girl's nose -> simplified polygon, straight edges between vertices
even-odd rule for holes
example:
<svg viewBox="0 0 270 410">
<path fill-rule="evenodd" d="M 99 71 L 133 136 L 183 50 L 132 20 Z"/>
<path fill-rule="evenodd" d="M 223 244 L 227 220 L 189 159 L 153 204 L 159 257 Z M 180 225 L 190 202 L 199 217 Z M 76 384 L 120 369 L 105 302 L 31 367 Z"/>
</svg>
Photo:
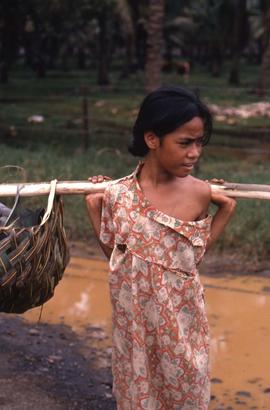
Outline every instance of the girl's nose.
<svg viewBox="0 0 270 410">
<path fill-rule="evenodd" d="M 195 143 L 193 143 L 192 145 L 191 143 L 190 149 L 188 151 L 188 156 L 191 158 L 196 158 L 200 156 L 202 150 L 202 146 Z"/>
</svg>

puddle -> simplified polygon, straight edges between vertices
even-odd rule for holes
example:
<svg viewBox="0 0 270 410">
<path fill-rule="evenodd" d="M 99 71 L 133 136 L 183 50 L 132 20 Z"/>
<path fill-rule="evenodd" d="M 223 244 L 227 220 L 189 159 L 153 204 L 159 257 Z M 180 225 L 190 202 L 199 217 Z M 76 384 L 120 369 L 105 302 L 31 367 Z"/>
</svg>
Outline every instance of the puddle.
<svg viewBox="0 0 270 410">
<path fill-rule="evenodd" d="M 237 277 L 228 276 L 224 278 L 216 278 L 202 277 L 206 290 L 207 310 L 211 328 L 212 390 L 213 399 L 209 408 L 219 410 L 228 408 L 237 409 L 270 409 L 270 357 L 269 353 L 270 339 L 270 302 L 269 279 L 260 277 L 249 276 Z"/>
<path fill-rule="evenodd" d="M 270 340 L 270 290 L 269 279 L 261 277 L 249 276 L 232 277 L 234 276 L 217 277 L 201 276 L 206 290 L 205 295 L 209 320 L 211 329 L 212 389 L 212 398 L 209 410 L 250 409 L 270 409 L 270 356 L 269 352 Z M 70 326 L 76 333 L 83 333 L 88 325 L 104 328 L 105 334 L 110 335 L 111 330 L 111 312 L 107 277 L 108 277 L 106 261 L 77 258 L 72 258 L 63 279 L 56 288 L 54 298 L 44 305 L 41 321 L 52 323 L 64 323 Z M 40 307 L 23 314 L 26 319 L 37 322 L 40 312 Z M 101 345 L 110 346 L 110 336 L 105 341 L 101 334 Z"/>
<path fill-rule="evenodd" d="M 41 318 L 41 322 L 56 323 L 62 323 L 68 325 L 77 333 L 83 333 L 88 325 L 97 327 L 97 335 L 96 339 L 105 343 L 104 338 L 99 330 L 99 328 L 104 329 L 106 335 L 110 336 L 111 330 L 111 310 L 108 283 L 108 273 L 107 262 L 100 260 L 93 260 L 78 258 L 72 258 L 66 270 L 63 278 L 56 288 L 54 297 L 43 306 Z M 27 319 L 37 323 L 42 308 L 36 308 L 26 312 L 23 316 Z M 107 345 L 111 344 L 108 336 L 107 338 Z M 98 337 L 98 333 L 100 333 L 100 337 Z"/>
</svg>

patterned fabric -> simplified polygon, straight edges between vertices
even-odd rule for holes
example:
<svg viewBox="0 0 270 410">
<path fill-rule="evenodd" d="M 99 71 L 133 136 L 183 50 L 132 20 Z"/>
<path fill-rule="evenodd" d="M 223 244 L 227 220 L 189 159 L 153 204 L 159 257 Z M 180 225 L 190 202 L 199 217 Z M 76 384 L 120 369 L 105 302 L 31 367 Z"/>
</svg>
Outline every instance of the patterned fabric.
<svg viewBox="0 0 270 410">
<path fill-rule="evenodd" d="M 209 353 L 208 325 L 204 306 L 203 289 L 198 276 L 197 266 L 203 256 L 210 231 L 211 217 L 209 216 L 202 220 L 185 222 L 166 215 L 155 208 L 148 202 L 140 188 L 136 177 L 138 171 L 110 185 L 105 191 L 103 206 L 100 238 L 103 243 L 113 248 L 110 264 L 110 292 L 113 311 L 113 362 L 114 392 L 119 410 L 197 410 L 208 409 L 210 388 L 208 363 Z"/>
</svg>

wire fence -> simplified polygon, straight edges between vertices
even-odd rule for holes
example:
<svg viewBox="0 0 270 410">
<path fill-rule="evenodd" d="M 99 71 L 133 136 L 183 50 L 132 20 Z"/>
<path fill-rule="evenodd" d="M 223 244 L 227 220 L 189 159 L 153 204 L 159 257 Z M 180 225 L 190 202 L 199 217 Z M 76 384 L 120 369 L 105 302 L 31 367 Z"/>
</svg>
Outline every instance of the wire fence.
<svg viewBox="0 0 270 410">
<path fill-rule="evenodd" d="M 127 121 L 111 116 L 109 119 L 106 113 L 97 115 L 93 108 L 105 98 L 112 97 L 109 101 L 113 101 L 119 90 L 119 95 L 126 91 L 141 97 L 144 93 L 143 86 L 132 87 L 132 90 L 118 84 L 107 88 L 105 92 L 100 86 L 84 86 L 61 91 L 61 95 L 57 95 L 37 97 L 31 96 L 31 89 L 28 94 L 20 96 L 16 95 L 0 95 L 0 105 L 6 107 L 0 115 L 0 143 L 17 146 L 24 145 L 57 144 L 68 145 L 71 149 L 80 148 L 85 151 L 93 144 L 99 148 L 104 146 L 117 147 L 122 140 L 126 142 L 131 133 L 132 121 Z M 239 125 L 233 126 L 214 124 L 214 131 L 215 137 L 211 143 L 215 145 L 242 147 L 248 142 L 252 147 L 259 143 L 270 142 L 270 121 L 265 127 Z M 42 112 L 42 107 L 47 106 L 48 115 L 26 115 L 27 110 L 19 110 L 29 103 L 31 108 L 35 107 L 37 112 Z M 250 91 L 250 87 L 239 87 L 235 88 L 227 86 L 226 92 L 231 94 Z M 59 113 L 59 108 L 68 101 L 70 105 L 68 111 Z M 199 84 L 199 90 L 209 89 L 209 85 Z M 218 90 L 216 86 L 212 86 L 211 91 Z"/>
</svg>

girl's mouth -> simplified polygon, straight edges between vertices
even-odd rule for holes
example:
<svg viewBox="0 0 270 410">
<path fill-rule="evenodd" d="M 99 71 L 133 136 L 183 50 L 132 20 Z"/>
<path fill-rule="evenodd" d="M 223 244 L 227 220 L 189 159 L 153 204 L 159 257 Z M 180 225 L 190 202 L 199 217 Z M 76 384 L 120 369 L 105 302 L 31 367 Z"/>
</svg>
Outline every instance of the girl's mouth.
<svg viewBox="0 0 270 410">
<path fill-rule="evenodd" d="M 188 164 L 184 164 L 184 168 L 185 167 L 189 169 L 192 169 L 194 167 L 195 163 L 186 163 Z"/>
</svg>

